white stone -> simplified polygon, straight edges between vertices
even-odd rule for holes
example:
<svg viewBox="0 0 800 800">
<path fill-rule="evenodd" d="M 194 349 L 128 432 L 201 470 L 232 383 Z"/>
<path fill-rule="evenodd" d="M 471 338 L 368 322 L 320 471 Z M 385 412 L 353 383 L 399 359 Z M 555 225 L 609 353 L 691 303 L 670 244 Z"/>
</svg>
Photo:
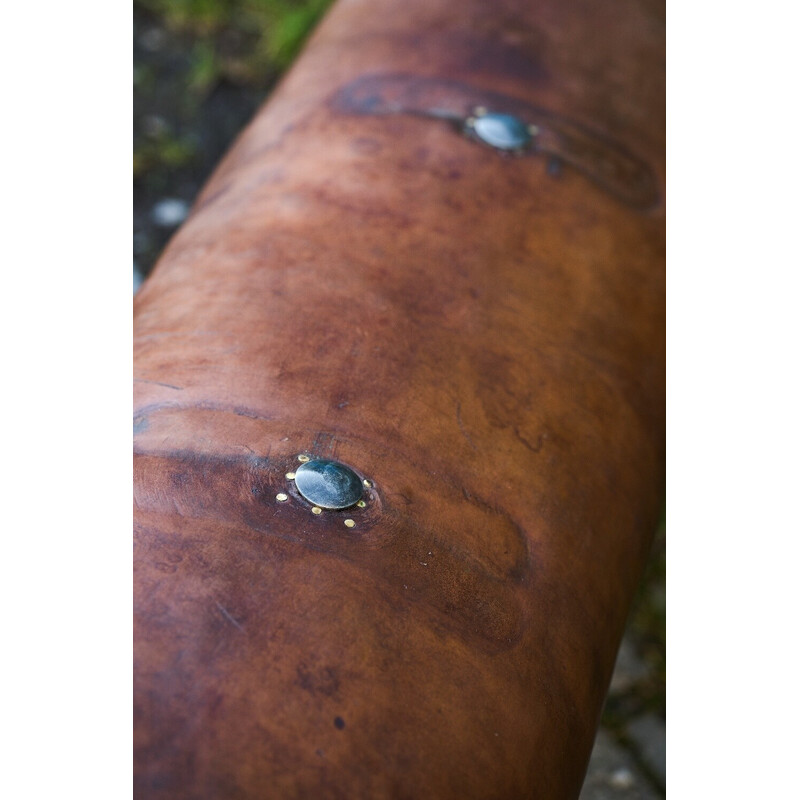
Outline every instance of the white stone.
<svg viewBox="0 0 800 800">
<path fill-rule="evenodd" d="M 153 208 L 151 214 L 154 223 L 160 227 L 169 228 L 175 227 L 184 221 L 188 215 L 189 209 L 189 205 L 185 200 L 174 198 L 165 198 L 157 203 Z"/>
</svg>

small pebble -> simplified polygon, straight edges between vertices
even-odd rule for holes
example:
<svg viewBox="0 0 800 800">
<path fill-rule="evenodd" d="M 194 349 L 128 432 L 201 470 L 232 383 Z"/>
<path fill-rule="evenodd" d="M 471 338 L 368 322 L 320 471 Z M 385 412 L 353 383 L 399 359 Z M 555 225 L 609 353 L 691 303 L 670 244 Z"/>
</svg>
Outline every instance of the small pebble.
<svg viewBox="0 0 800 800">
<path fill-rule="evenodd" d="M 626 732 L 640 756 L 657 778 L 661 781 L 662 785 L 666 783 L 666 734 L 664 722 L 652 712 L 641 717 L 637 717 L 628 723 Z"/>
<path fill-rule="evenodd" d="M 153 208 L 151 214 L 154 223 L 160 227 L 169 228 L 176 227 L 185 220 L 188 215 L 189 209 L 189 205 L 186 201 L 175 198 L 167 198 L 158 202 Z"/>
</svg>

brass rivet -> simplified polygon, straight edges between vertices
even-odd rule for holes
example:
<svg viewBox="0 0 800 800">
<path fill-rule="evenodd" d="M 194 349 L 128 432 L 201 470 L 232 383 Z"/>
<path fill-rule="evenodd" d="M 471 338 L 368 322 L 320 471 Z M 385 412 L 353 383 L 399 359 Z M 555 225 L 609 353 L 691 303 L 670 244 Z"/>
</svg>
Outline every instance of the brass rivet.
<svg viewBox="0 0 800 800">
<path fill-rule="evenodd" d="M 369 488 L 373 485 L 372 484 L 369 480 L 365 479 L 363 481 L 364 486 L 368 488 Z"/>
<path fill-rule="evenodd" d="M 349 528 L 351 528 L 355 527 L 356 522 L 355 524 L 354 520 L 348 518 L 344 520 L 344 524 Z"/>
<path fill-rule="evenodd" d="M 320 507 L 314 506 L 311 510 L 313 514 L 318 515 L 322 514 L 322 510 Z"/>
<path fill-rule="evenodd" d="M 276 499 L 280 502 L 284 502 L 288 500 L 288 495 L 284 493 L 279 493 L 276 495 Z"/>
<path fill-rule="evenodd" d="M 310 457 L 306 455 L 303 454 L 298 456 L 298 461 L 302 462 L 304 463 L 309 461 Z"/>
<path fill-rule="evenodd" d="M 360 500 L 359 502 L 358 500 L 357 506 L 360 508 L 365 508 L 366 506 L 366 502 L 362 500 Z"/>
<path fill-rule="evenodd" d="M 295 473 L 293 472 L 287 472 L 285 476 L 288 480 L 294 480 L 295 478 Z"/>
</svg>

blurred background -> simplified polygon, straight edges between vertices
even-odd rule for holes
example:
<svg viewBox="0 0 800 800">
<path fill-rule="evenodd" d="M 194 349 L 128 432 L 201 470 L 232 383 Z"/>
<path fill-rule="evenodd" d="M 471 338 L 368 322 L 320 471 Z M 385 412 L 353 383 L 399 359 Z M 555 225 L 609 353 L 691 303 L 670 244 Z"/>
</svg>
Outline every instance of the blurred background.
<svg viewBox="0 0 800 800">
<path fill-rule="evenodd" d="M 133 236 L 134 292 L 151 270 L 170 237 L 185 218 L 197 194 L 219 160 L 298 53 L 311 30 L 331 3 L 327 0 L 134 0 L 134 146 L 133 159 L 134 203 Z M 627 627 L 581 800 L 647 800 L 665 797 L 665 523 L 663 517 L 655 536 L 652 555 Z"/>
<path fill-rule="evenodd" d="M 134 0 L 134 141 L 133 164 L 134 190 L 134 285 L 148 274 L 171 234 L 185 218 L 193 199 L 238 132 L 242 129 L 299 50 L 311 29 L 330 4 L 328 0 Z"/>
</svg>

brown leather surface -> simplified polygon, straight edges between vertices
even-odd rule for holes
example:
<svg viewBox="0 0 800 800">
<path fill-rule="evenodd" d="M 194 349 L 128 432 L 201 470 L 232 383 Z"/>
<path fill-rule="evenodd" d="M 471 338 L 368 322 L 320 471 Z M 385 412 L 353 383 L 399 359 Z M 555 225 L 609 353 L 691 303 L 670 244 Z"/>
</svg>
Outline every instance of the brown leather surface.
<svg viewBox="0 0 800 800">
<path fill-rule="evenodd" d="M 664 374 L 663 9 L 656 3 L 347 0 L 334 7 L 298 63 L 227 156 L 135 301 L 135 793 L 138 798 L 573 798 L 578 794 L 630 601 L 646 557 L 662 491 Z M 461 135 L 452 122 L 430 113 L 454 85 L 451 113 L 481 97 L 492 110 L 538 114 L 553 144 L 520 157 L 500 154 Z M 366 508 L 314 515 L 286 478 L 302 453 L 338 458 L 370 481 Z M 398 92 L 419 107 L 391 105 Z M 559 163 L 550 158 L 556 148 L 572 148 Z M 372 85 L 372 107 L 356 90 Z M 498 96 L 517 106 L 496 109 Z"/>
</svg>

